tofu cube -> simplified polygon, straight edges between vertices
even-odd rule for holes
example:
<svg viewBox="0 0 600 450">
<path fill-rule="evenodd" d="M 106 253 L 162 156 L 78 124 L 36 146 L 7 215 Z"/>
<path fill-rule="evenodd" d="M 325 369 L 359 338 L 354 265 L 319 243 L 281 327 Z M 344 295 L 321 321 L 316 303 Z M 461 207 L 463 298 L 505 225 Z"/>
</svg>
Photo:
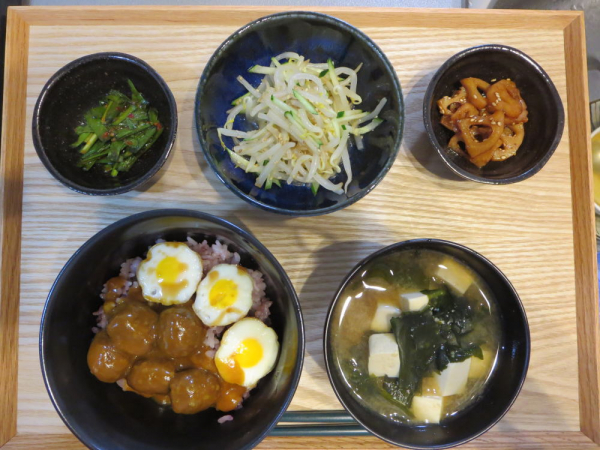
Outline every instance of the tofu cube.
<svg viewBox="0 0 600 450">
<path fill-rule="evenodd" d="M 394 305 L 386 304 L 378 304 L 376 311 L 371 322 L 371 329 L 376 332 L 385 333 L 390 332 L 391 328 L 391 324 L 390 322 L 391 318 L 400 316 L 401 312 L 399 307 Z"/>
<path fill-rule="evenodd" d="M 447 368 L 440 373 L 434 373 L 434 377 L 436 380 L 439 387 L 439 392 L 441 396 L 449 396 L 459 394 L 465 389 L 468 379 L 471 362 L 471 358 L 469 358 L 464 361 L 453 363 L 449 363 Z"/>
<path fill-rule="evenodd" d="M 443 397 L 435 396 L 424 397 L 422 396 L 414 396 L 412 402 L 412 411 L 416 420 L 428 423 L 439 423 L 442 417 L 443 405 Z"/>
<path fill-rule="evenodd" d="M 446 257 L 438 266 L 433 276 L 440 278 L 460 295 L 463 295 L 468 289 L 474 281 L 472 276 L 464 267 L 454 260 Z"/>
<path fill-rule="evenodd" d="M 493 357 L 492 352 L 488 349 L 482 347 L 483 360 L 476 357 L 471 357 L 471 363 L 468 378 L 481 378 L 486 376 L 489 370 Z"/>
<path fill-rule="evenodd" d="M 428 296 L 419 292 L 414 292 L 412 293 L 406 293 L 400 295 L 400 302 L 402 311 L 418 311 L 424 308 L 428 304 L 429 300 Z"/>
<path fill-rule="evenodd" d="M 382 334 L 374 334 L 369 337 L 369 351 L 368 370 L 370 375 L 380 377 L 385 376 L 397 378 L 399 374 L 400 364 L 399 352 L 398 345 L 392 333 L 384 333 Z"/>
</svg>

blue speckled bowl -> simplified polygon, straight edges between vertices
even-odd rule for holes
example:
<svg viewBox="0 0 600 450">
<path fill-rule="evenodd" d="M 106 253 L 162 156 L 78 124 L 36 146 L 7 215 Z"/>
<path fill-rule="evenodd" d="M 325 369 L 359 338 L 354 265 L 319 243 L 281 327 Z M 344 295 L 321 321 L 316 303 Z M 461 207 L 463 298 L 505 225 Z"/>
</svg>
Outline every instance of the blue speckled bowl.
<svg viewBox="0 0 600 450">
<path fill-rule="evenodd" d="M 204 155 L 220 180 L 238 196 L 253 204 L 270 211 L 290 215 L 319 215 L 339 210 L 359 200 L 376 186 L 390 169 L 397 155 L 403 133 L 404 107 L 400 84 L 392 66 L 379 47 L 367 36 L 352 26 L 336 18 L 312 12 L 285 12 L 264 17 L 245 26 L 229 37 L 217 50 L 209 61 L 201 77 L 197 92 L 195 112 L 197 130 Z M 385 121 L 364 139 L 365 149 L 360 151 L 354 147 L 349 148 L 353 177 L 347 194 L 338 195 L 321 188 L 315 197 L 307 185 L 289 185 L 283 182 L 281 187 L 274 186 L 268 190 L 257 188 L 254 184 L 256 176 L 236 167 L 220 144 L 216 129 L 224 125 L 231 101 L 245 93 L 244 87 L 235 80 L 240 74 L 256 87 L 263 75 L 247 73 L 248 69 L 255 64 L 270 65 L 270 58 L 286 51 L 294 51 L 315 62 L 326 62 L 330 57 L 337 66 L 341 65 L 353 68 L 364 63 L 358 74 L 357 92 L 363 99 L 360 109 L 373 110 L 382 97 L 389 99 L 380 115 Z M 339 174 L 332 181 L 336 183 L 347 180 L 345 174 Z"/>
</svg>

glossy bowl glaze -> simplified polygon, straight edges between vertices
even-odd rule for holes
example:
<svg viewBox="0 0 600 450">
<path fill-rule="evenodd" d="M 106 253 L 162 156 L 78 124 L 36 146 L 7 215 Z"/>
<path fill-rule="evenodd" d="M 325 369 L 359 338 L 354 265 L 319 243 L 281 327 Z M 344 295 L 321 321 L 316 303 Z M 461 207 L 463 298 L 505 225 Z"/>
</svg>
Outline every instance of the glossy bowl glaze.
<svg viewBox="0 0 600 450">
<path fill-rule="evenodd" d="M 160 169 L 168 158 L 175 140 L 177 128 L 177 108 L 173 95 L 165 82 L 155 70 L 142 60 L 127 54 L 110 52 L 91 54 L 73 61 L 62 68 L 51 77 L 42 90 L 34 109 L 32 127 L 33 144 L 39 157 L 46 168 L 58 181 L 76 192 L 92 195 L 112 195 L 124 193 L 140 186 L 151 179 Z M 165 130 L 151 148 L 129 170 L 113 178 L 107 175 L 97 166 L 86 172 L 75 165 L 80 154 L 69 146 L 78 138 L 74 130 L 88 110 L 95 106 L 113 88 L 129 96 L 131 92 L 126 79 L 131 80 L 152 107 L 157 109 L 160 122 Z"/>
<path fill-rule="evenodd" d="M 425 128 L 432 144 L 450 169 L 457 174 L 469 180 L 491 184 L 509 184 L 527 179 L 542 169 L 554 152 L 562 136 L 565 118 L 563 106 L 559 95 L 552 81 L 545 71 L 529 56 L 517 49 L 503 45 L 489 44 L 466 49 L 453 56 L 444 63 L 433 77 L 425 94 L 423 110 Z M 488 81 L 509 78 L 514 81 L 527 105 L 529 113 L 529 120 L 525 125 L 525 138 L 516 155 L 504 161 L 489 163 L 480 169 L 465 158 L 446 148 L 453 133 L 440 124 L 441 115 L 437 106 L 437 101 L 444 96 L 451 96 L 454 91 L 460 87 L 460 80 L 468 77 L 476 77 Z"/>
<path fill-rule="evenodd" d="M 380 438 L 394 445 L 416 449 L 446 448 L 462 444 L 479 436 L 496 424 L 508 411 L 519 394 L 527 373 L 530 351 L 530 333 L 525 311 L 517 293 L 505 275 L 487 259 L 473 250 L 452 242 L 433 239 L 418 239 L 397 243 L 377 251 L 363 260 L 347 275 L 337 292 L 330 307 L 325 324 L 324 347 L 326 367 L 330 381 L 339 400 L 354 418 L 369 431 Z M 335 360 L 332 344 L 332 319 L 336 314 L 336 303 L 346 300 L 340 296 L 347 285 L 360 274 L 368 263 L 396 252 L 419 249 L 432 250 L 446 254 L 464 263 L 478 274 L 488 286 L 495 297 L 501 332 L 498 357 L 491 374 L 478 399 L 454 416 L 444 419 L 441 424 L 407 425 L 393 422 L 376 412 L 363 407 L 351 392 Z"/>
<path fill-rule="evenodd" d="M 301 311 L 296 293 L 284 270 L 270 252 L 251 234 L 225 220 L 199 212 L 183 210 L 156 210 L 134 215 L 112 224 L 91 238 L 72 256 L 59 274 L 48 296 L 42 316 L 40 332 L 40 358 L 43 377 L 52 402 L 64 422 L 83 443 L 93 449 L 134 449 L 138 450 L 189 449 L 201 448 L 219 450 L 252 448 L 262 440 L 279 419 L 291 400 L 299 380 L 304 355 L 304 332 Z M 87 352 L 94 335 L 95 318 L 92 314 L 102 303 L 99 295 L 106 280 L 118 274 L 122 262 L 129 258 L 143 255 L 157 239 L 185 241 L 188 235 L 200 241 L 205 238 L 212 242 L 217 238 L 240 254 L 242 266 L 262 271 L 267 285 L 266 293 L 273 302 L 271 309 L 272 326 L 278 335 L 280 350 L 275 369 L 259 382 L 241 409 L 233 412 L 234 421 L 218 424 L 217 419 L 223 415 L 212 408 L 194 415 L 182 415 L 131 392 L 125 392 L 114 383 L 102 383 L 91 374 L 87 364 Z"/>
<path fill-rule="evenodd" d="M 381 181 L 395 160 L 403 134 L 404 106 L 400 85 L 394 69 L 379 47 L 362 32 L 345 22 L 327 15 L 309 12 L 286 12 L 264 17 L 243 27 L 228 38 L 217 50 L 208 62 L 199 83 L 196 100 L 196 124 L 201 146 L 206 159 L 217 176 L 232 192 L 250 203 L 270 211 L 291 215 L 314 215 L 330 213 L 352 204 L 367 194 Z M 363 66 L 358 73 L 357 91 L 363 100 L 360 109 L 372 111 L 383 97 L 388 100 L 380 116 L 385 120 L 377 129 L 365 136 L 363 152 L 351 146 L 350 155 L 353 177 L 347 195 L 339 195 L 321 188 L 315 197 L 307 185 L 289 185 L 283 182 L 281 187 L 274 186 L 268 190 L 254 186 L 256 175 L 247 173 L 234 165 L 220 143 L 216 129 L 224 125 L 232 101 L 246 91 L 235 78 L 242 74 L 254 87 L 260 83 L 261 75 L 248 73 L 248 69 L 256 64 L 270 65 L 270 58 L 287 51 L 294 51 L 315 62 L 326 62 L 330 57 L 337 66 L 357 67 L 361 62 Z M 347 180 L 344 172 L 333 179 L 335 183 Z"/>
</svg>

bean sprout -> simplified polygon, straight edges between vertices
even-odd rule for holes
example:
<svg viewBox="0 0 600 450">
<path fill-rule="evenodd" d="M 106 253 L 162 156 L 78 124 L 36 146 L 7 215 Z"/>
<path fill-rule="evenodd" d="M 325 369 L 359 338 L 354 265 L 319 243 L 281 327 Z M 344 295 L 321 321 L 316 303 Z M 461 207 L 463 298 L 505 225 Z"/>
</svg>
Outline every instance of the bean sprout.
<svg viewBox="0 0 600 450">
<path fill-rule="evenodd" d="M 283 182 L 291 184 L 309 184 L 314 194 L 320 187 L 339 194 L 346 193 L 352 180 L 349 150 L 352 135 L 359 151 L 364 149 L 362 136 L 376 128 L 383 121 L 378 117 L 388 99 L 382 98 L 372 113 L 353 108 L 363 102 L 356 92 L 359 67 L 354 70 L 346 67 L 335 67 L 331 59 L 326 63 L 313 64 L 297 53 L 286 52 L 272 58 L 269 66 L 254 65 L 248 72 L 265 75 L 258 87 L 254 87 L 240 75 L 237 80 L 249 91 L 232 102 L 232 108 L 223 127 L 218 129 L 219 139 L 235 164 L 248 172 L 257 174 L 256 186 L 268 189 Z M 247 119 L 257 125 L 257 130 L 233 130 L 235 119 L 239 114 L 245 114 Z M 330 179 L 344 170 L 347 182 L 334 184 Z M 223 137 L 233 138 L 235 144 L 231 150 L 223 141 Z"/>
</svg>

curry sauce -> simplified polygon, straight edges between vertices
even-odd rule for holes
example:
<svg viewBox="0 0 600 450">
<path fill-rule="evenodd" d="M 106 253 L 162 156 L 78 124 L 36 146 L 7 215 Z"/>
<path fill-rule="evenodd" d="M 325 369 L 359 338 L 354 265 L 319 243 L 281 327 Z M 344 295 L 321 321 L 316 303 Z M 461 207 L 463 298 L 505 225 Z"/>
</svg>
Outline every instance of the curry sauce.
<svg viewBox="0 0 600 450">
<path fill-rule="evenodd" d="M 193 414 L 213 406 L 220 411 L 231 411 L 237 408 L 247 391 L 245 387 L 226 382 L 220 377 L 213 357 L 206 354 L 210 349 L 203 344 L 208 329 L 192 310 L 193 300 L 181 305 L 167 306 L 145 302 L 140 288 L 134 287 L 129 289 L 127 297 L 118 298 L 120 291 L 127 281 L 121 277 L 114 277 L 107 282 L 103 310 L 107 320 L 106 328 L 97 333 L 88 350 L 88 365 L 92 373 L 102 382 L 118 382 L 124 389 L 155 400 L 162 404 L 170 404 L 176 413 Z"/>
</svg>

